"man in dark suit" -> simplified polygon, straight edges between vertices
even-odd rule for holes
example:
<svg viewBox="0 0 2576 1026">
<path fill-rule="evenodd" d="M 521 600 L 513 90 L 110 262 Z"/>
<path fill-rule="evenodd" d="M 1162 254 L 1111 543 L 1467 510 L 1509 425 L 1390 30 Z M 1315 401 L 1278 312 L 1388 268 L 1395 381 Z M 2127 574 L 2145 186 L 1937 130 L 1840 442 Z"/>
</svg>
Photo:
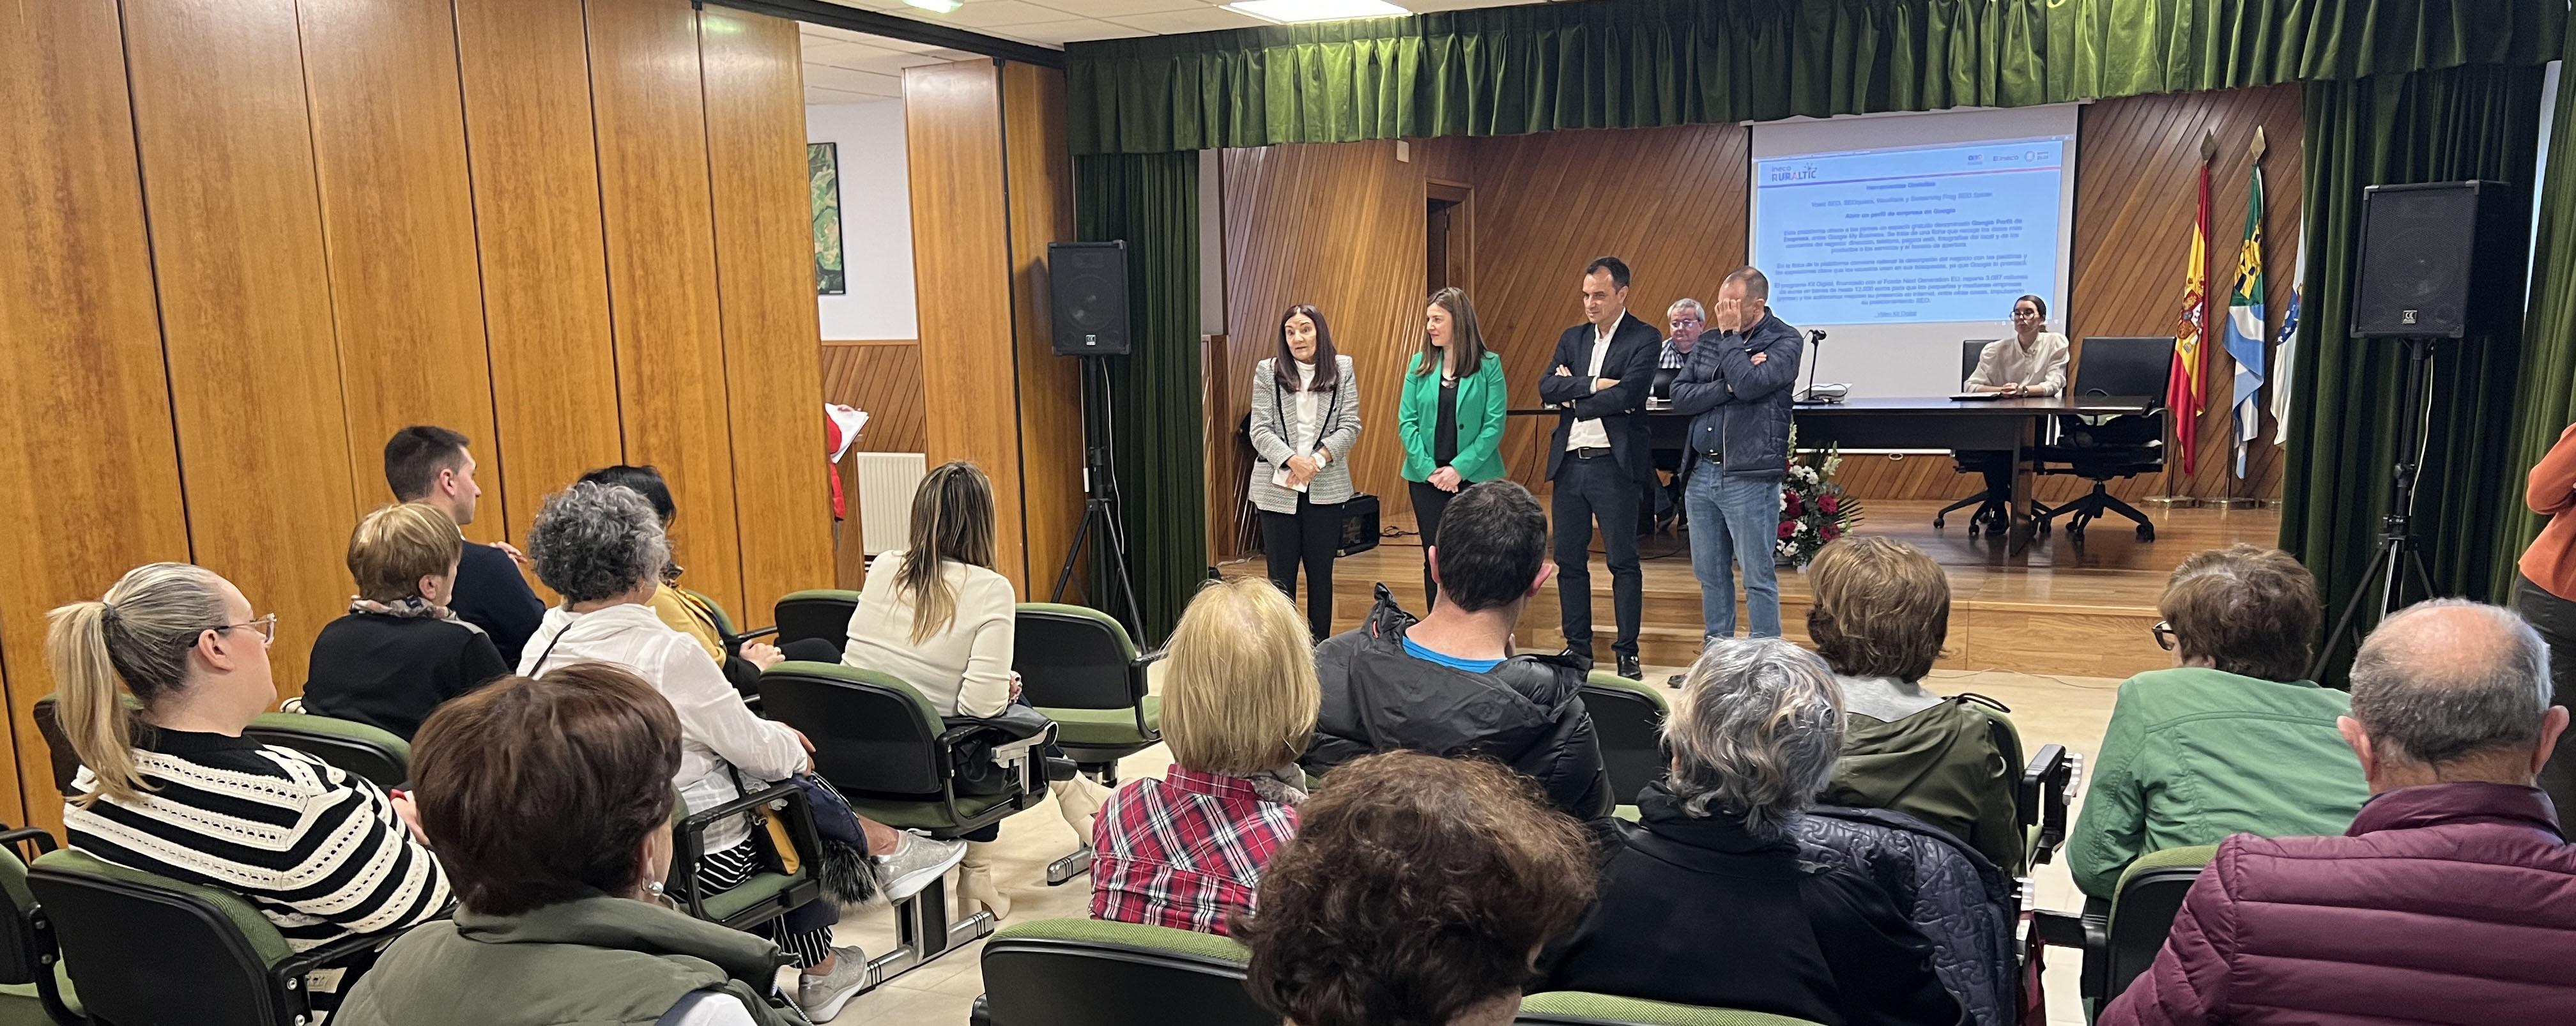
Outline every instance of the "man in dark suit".
<svg viewBox="0 0 2576 1026">
<path fill-rule="evenodd" d="M 1600 257 L 1586 266 L 1581 284 L 1587 323 L 1566 329 L 1559 339 L 1550 373 L 1539 381 L 1540 400 L 1564 411 L 1551 441 L 1546 476 L 1553 482 L 1552 513 L 1563 631 L 1571 651 L 1589 660 L 1593 657 L 1589 549 L 1593 521 L 1600 522 L 1612 577 L 1618 636 L 1613 645 L 1619 675 L 1639 679 L 1638 640 L 1642 606 L 1642 579 L 1636 548 L 1640 499 L 1654 472 L 1645 408 L 1663 339 L 1653 327 L 1626 313 L 1630 269 L 1616 257 Z"/>
<path fill-rule="evenodd" d="M 488 545 L 465 541 L 449 608 L 461 619 L 484 629 L 508 666 L 517 667 L 523 647 L 538 625 L 545 608 L 518 570 L 519 553 L 505 543 Z M 476 466 L 466 435 L 441 427 L 418 424 L 398 431 L 384 447 L 386 481 L 398 501 L 424 503 L 446 512 L 460 527 L 474 522 L 481 488 L 475 479 Z"/>
</svg>

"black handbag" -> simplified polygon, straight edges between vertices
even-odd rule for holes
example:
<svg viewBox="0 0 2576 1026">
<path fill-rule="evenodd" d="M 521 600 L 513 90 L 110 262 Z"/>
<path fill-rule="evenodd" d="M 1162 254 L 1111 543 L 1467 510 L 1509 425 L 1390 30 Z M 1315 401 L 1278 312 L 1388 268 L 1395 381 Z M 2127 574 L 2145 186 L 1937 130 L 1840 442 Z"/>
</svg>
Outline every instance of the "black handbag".
<svg viewBox="0 0 2576 1026">
<path fill-rule="evenodd" d="M 1009 793 L 1014 779 L 995 759 L 994 749 L 1044 734 L 1055 726 L 1052 720 L 1028 705 L 1013 703 L 991 717 L 943 717 L 947 728 L 942 737 L 949 741 L 952 754 L 952 787 L 958 794 L 987 796 Z"/>
</svg>

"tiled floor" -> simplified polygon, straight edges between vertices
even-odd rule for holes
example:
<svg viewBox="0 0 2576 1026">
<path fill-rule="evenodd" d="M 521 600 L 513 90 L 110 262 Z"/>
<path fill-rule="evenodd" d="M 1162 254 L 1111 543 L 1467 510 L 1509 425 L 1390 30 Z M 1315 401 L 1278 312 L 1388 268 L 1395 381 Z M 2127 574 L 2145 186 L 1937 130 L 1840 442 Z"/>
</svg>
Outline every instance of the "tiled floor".
<svg viewBox="0 0 2576 1026">
<path fill-rule="evenodd" d="M 2099 745 L 2119 681 L 2093 678 L 2046 677 L 2004 672 L 1936 671 L 1927 684 L 1946 695 L 1971 690 L 2007 704 L 2028 746 L 2058 742 L 2091 758 Z M 995 875 L 1015 905 L 1007 922 L 1088 915 L 1088 877 L 1052 889 L 1043 884 L 1045 865 L 1075 847 L 1075 835 L 1049 802 L 1005 821 L 995 856 Z M 833 1023 L 963 1025 L 981 987 L 980 941 L 886 983 L 850 1003 Z M 2076 991 L 2077 958 L 2063 956 L 2053 959 L 2045 975 L 2051 1026 L 2084 1026 Z M 894 947 L 892 910 L 878 906 L 845 918 L 839 928 L 838 944 L 858 943 L 874 955 Z M 2037 887 L 2043 908 L 2074 909 L 2081 901 L 2062 862 L 2038 868 Z M 1170 760 L 1160 746 L 1122 761 L 1123 777 L 1160 776 Z M 1679 668 L 1649 668 L 1648 680 L 1658 680 Z"/>
</svg>

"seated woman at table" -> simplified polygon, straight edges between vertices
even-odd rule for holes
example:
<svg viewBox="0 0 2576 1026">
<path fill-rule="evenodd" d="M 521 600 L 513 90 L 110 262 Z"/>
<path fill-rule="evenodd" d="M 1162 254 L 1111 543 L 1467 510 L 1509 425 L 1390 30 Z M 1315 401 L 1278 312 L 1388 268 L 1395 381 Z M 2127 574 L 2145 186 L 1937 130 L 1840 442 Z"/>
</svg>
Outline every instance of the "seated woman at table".
<svg viewBox="0 0 2576 1026">
<path fill-rule="evenodd" d="M 2015 335 L 1990 342 L 1982 351 L 1976 368 L 1965 381 L 1965 391 L 2001 393 L 2010 396 L 2053 396 L 2064 392 L 2070 349 L 2065 335 L 2045 331 L 2046 301 L 2035 295 L 2022 295 L 2015 302 L 2011 319 Z"/>
</svg>

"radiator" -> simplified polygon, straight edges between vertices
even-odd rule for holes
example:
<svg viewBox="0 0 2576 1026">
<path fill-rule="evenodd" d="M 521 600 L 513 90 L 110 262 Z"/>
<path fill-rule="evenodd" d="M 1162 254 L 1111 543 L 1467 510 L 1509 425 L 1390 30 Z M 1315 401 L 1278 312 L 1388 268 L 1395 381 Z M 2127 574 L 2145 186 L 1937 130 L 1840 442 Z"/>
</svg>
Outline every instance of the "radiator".
<svg viewBox="0 0 2576 1026">
<path fill-rule="evenodd" d="M 914 494 L 926 473 L 926 456 L 919 453 L 854 452 L 847 457 L 854 461 L 861 520 L 862 551 L 869 555 L 904 548 L 908 543 L 910 511 Z"/>
</svg>

